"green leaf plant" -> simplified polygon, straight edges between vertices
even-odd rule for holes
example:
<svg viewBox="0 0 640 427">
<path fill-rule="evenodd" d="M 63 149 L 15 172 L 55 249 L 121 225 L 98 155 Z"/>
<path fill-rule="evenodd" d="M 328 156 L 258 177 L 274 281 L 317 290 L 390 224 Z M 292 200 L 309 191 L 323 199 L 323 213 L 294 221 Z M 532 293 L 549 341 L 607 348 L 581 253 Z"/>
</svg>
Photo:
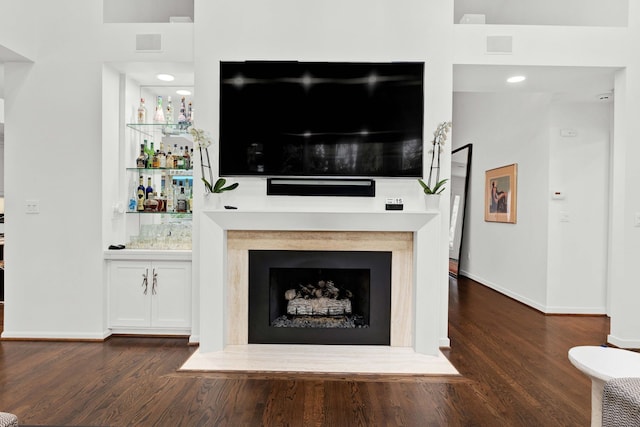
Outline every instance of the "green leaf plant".
<svg viewBox="0 0 640 427">
<path fill-rule="evenodd" d="M 215 193 L 220 193 L 233 190 L 237 188 L 239 185 L 239 183 L 234 183 L 227 186 L 225 186 L 226 182 L 226 178 L 218 178 L 216 182 L 213 186 L 213 188 L 211 188 L 210 183 L 208 187 L 209 187 L 210 192 Z M 203 179 L 205 181 L 205 185 L 207 185 L 208 183 Z"/>
<path fill-rule="evenodd" d="M 445 189 L 444 185 L 448 180 L 449 179 L 444 179 L 436 183 L 436 185 L 432 188 L 425 183 L 422 179 L 418 179 L 419 184 L 421 185 L 425 194 L 438 194 L 442 193 Z"/>
</svg>

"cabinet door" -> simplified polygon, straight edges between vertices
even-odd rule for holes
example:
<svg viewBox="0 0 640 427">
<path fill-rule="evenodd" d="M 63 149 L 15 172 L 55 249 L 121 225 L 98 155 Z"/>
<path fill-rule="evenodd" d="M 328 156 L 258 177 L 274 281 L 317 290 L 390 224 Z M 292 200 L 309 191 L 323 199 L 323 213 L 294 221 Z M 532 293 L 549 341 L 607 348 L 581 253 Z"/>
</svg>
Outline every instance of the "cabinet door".
<svg viewBox="0 0 640 427">
<path fill-rule="evenodd" d="M 154 261 L 152 264 L 153 271 L 156 275 L 156 283 L 152 297 L 152 318 L 151 322 L 153 327 L 162 327 L 187 328 L 191 326 L 191 262 Z"/>
<path fill-rule="evenodd" d="M 109 326 L 114 327 L 149 327 L 151 323 L 151 306 L 150 301 L 152 281 L 152 269 L 149 262 L 127 261 L 111 261 L 109 271 L 109 303 Z M 147 290 L 145 295 L 145 276 L 148 277 Z"/>
</svg>

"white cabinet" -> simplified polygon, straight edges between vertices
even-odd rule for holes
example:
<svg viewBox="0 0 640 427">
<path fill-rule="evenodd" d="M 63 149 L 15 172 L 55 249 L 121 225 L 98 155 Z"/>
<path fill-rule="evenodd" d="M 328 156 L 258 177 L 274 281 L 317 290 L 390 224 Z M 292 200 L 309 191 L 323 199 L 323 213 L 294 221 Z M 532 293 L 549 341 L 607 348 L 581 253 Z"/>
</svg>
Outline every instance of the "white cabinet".
<svg viewBox="0 0 640 427">
<path fill-rule="evenodd" d="M 189 334 L 191 326 L 191 263 L 185 261 L 110 260 L 108 269 L 109 309 L 109 326 L 113 333 L 127 333 L 181 335 Z"/>
</svg>

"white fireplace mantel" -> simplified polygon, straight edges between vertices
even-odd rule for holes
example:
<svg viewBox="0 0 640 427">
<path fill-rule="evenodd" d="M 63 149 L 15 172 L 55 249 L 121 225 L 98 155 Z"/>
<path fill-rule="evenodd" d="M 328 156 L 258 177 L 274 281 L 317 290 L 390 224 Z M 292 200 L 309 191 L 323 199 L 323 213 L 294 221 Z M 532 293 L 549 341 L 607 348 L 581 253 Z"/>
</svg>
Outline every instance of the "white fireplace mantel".
<svg viewBox="0 0 640 427">
<path fill-rule="evenodd" d="M 436 356 L 439 351 L 439 325 L 447 310 L 446 301 L 442 296 L 447 284 L 440 283 L 441 267 L 446 264 L 439 249 L 440 233 L 440 214 L 432 211 L 324 211 L 230 210 L 203 210 L 200 219 L 200 352 L 204 353 L 223 350 L 227 344 L 225 340 L 227 301 L 227 230 L 279 231 L 301 231 L 412 232 L 414 237 L 413 284 L 413 347 L 416 352 Z"/>
<path fill-rule="evenodd" d="M 288 230 L 311 231 L 418 231 L 429 221 L 438 215 L 437 212 L 413 211 L 363 211 L 359 212 L 349 211 L 301 211 L 293 212 L 289 211 L 239 210 L 218 210 L 203 212 L 224 230 L 273 230 L 284 231 Z"/>
</svg>

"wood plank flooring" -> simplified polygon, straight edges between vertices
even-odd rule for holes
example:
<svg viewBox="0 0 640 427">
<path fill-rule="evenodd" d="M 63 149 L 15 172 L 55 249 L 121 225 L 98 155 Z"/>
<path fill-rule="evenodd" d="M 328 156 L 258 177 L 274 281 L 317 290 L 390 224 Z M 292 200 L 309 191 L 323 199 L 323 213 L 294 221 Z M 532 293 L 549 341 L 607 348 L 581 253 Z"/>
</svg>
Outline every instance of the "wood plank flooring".
<svg viewBox="0 0 640 427">
<path fill-rule="evenodd" d="M 590 383 L 567 359 L 568 349 L 576 345 L 598 345 L 604 342 L 609 329 L 609 319 L 599 316 L 546 316 L 464 277 L 450 283 L 450 326 L 451 349 L 444 351 L 463 377 L 393 376 L 351 376 L 311 374 L 267 374 L 181 373 L 175 372 L 194 350 L 184 339 L 116 337 L 102 343 L 75 343 L 0 341 L 0 411 L 18 414 L 21 425 L 97 426 L 588 426 L 590 418 Z"/>
</svg>

